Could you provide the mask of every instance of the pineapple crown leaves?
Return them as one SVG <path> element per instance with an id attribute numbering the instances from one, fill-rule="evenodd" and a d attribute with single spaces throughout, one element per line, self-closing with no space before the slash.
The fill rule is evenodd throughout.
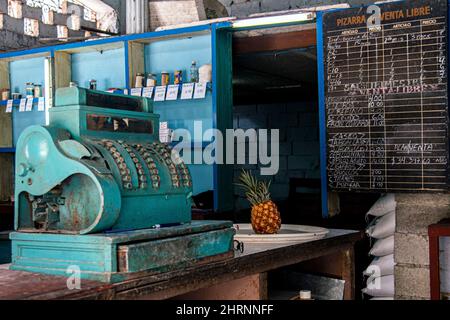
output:
<path id="1" fill-rule="evenodd" d="M 250 203 L 255 206 L 260 204 L 271 200 L 271 198 L 269 190 L 271 185 L 271 181 L 258 181 L 255 176 L 248 171 L 243 170 L 239 178 L 240 183 L 236 183 L 236 185 L 241 187 L 246 192 L 246 196 Z"/>

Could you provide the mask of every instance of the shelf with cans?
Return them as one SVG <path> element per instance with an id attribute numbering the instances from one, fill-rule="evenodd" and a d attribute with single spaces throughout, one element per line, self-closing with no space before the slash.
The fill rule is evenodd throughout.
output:
<path id="1" fill-rule="evenodd" d="M 99 91 L 110 91 L 147 96 L 151 95 L 154 107 L 154 113 L 159 114 L 161 123 L 166 123 L 168 130 L 184 129 L 191 133 L 193 138 L 189 141 L 182 141 L 180 145 L 192 147 L 192 154 L 201 153 L 212 142 L 195 137 L 195 124 L 201 123 L 203 132 L 209 129 L 225 130 L 232 127 L 232 98 L 231 55 L 232 37 L 229 22 L 205 23 L 206 24 L 146 33 L 105 38 L 83 42 L 77 42 L 7 53 L 0 53 L 0 88 L 9 88 L 10 94 L 18 92 L 26 97 L 26 83 L 42 84 L 45 109 L 51 108 L 55 90 L 72 85 L 88 88 L 92 85 Z M 188 165 L 193 177 L 194 194 L 214 190 L 214 211 L 227 210 L 232 202 L 232 194 L 227 187 L 231 182 L 231 168 L 217 164 L 212 165 L 192 163 Z M 32 99 L 33 107 L 31 112 L 20 112 L 20 99 L 12 100 L 12 113 L 1 112 L 6 110 L 8 100 L 0 101 L 0 114 L 10 122 L 9 126 L 0 127 L 0 135 L 5 138 L 6 143 L 0 143 L 0 149 L 12 151 L 22 131 L 30 125 L 45 125 L 48 121 L 48 112 L 42 112 L 38 108 L 43 99 Z M 206 80 L 200 80 L 203 68 L 208 70 Z M 169 139 L 163 143 L 173 146 L 177 143 Z M 168 82 L 161 81 L 163 74 L 168 77 Z M 142 83 L 135 85 L 140 75 Z"/>

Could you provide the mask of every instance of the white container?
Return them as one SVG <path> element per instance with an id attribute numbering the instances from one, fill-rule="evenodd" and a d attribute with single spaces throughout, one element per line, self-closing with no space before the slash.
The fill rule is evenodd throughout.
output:
<path id="1" fill-rule="evenodd" d="M 199 68 L 199 82 L 202 83 L 212 82 L 212 65 L 210 64 L 205 64 Z"/>

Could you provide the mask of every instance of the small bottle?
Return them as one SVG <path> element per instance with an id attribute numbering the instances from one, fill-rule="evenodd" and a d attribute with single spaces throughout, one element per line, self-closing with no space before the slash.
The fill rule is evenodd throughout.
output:
<path id="1" fill-rule="evenodd" d="M 90 89 L 91 90 L 97 90 L 97 81 L 93 79 L 89 81 Z"/>
<path id="2" fill-rule="evenodd" d="M 199 72 L 196 61 L 192 61 L 192 63 L 190 69 L 190 81 L 194 83 L 198 82 L 199 74 Z"/>
<path id="3" fill-rule="evenodd" d="M 183 72 L 181 70 L 177 70 L 176 72 L 175 70 L 174 77 L 174 83 L 175 85 L 179 85 L 182 84 L 183 80 Z"/>
<path id="4" fill-rule="evenodd" d="M 29 98 L 33 98 L 34 96 L 34 83 L 30 82 L 26 83 L 26 97 Z"/>

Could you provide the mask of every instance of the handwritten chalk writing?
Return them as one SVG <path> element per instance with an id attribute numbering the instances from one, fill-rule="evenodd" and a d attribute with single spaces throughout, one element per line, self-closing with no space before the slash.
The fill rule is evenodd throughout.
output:
<path id="1" fill-rule="evenodd" d="M 327 138 L 326 142 L 328 182 L 330 188 L 336 190 L 358 190 L 384 192 L 391 190 L 441 190 L 447 186 L 448 155 L 447 66 L 447 32 L 446 5 L 442 1 L 430 0 L 426 1 L 412 0 L 407 3 L 391 3 L 381 4 L 381 23 L 372 27 L 366 24 L 370 15 L 358 9 L 325 13 L 323 19 L 325 99 Z"/>

